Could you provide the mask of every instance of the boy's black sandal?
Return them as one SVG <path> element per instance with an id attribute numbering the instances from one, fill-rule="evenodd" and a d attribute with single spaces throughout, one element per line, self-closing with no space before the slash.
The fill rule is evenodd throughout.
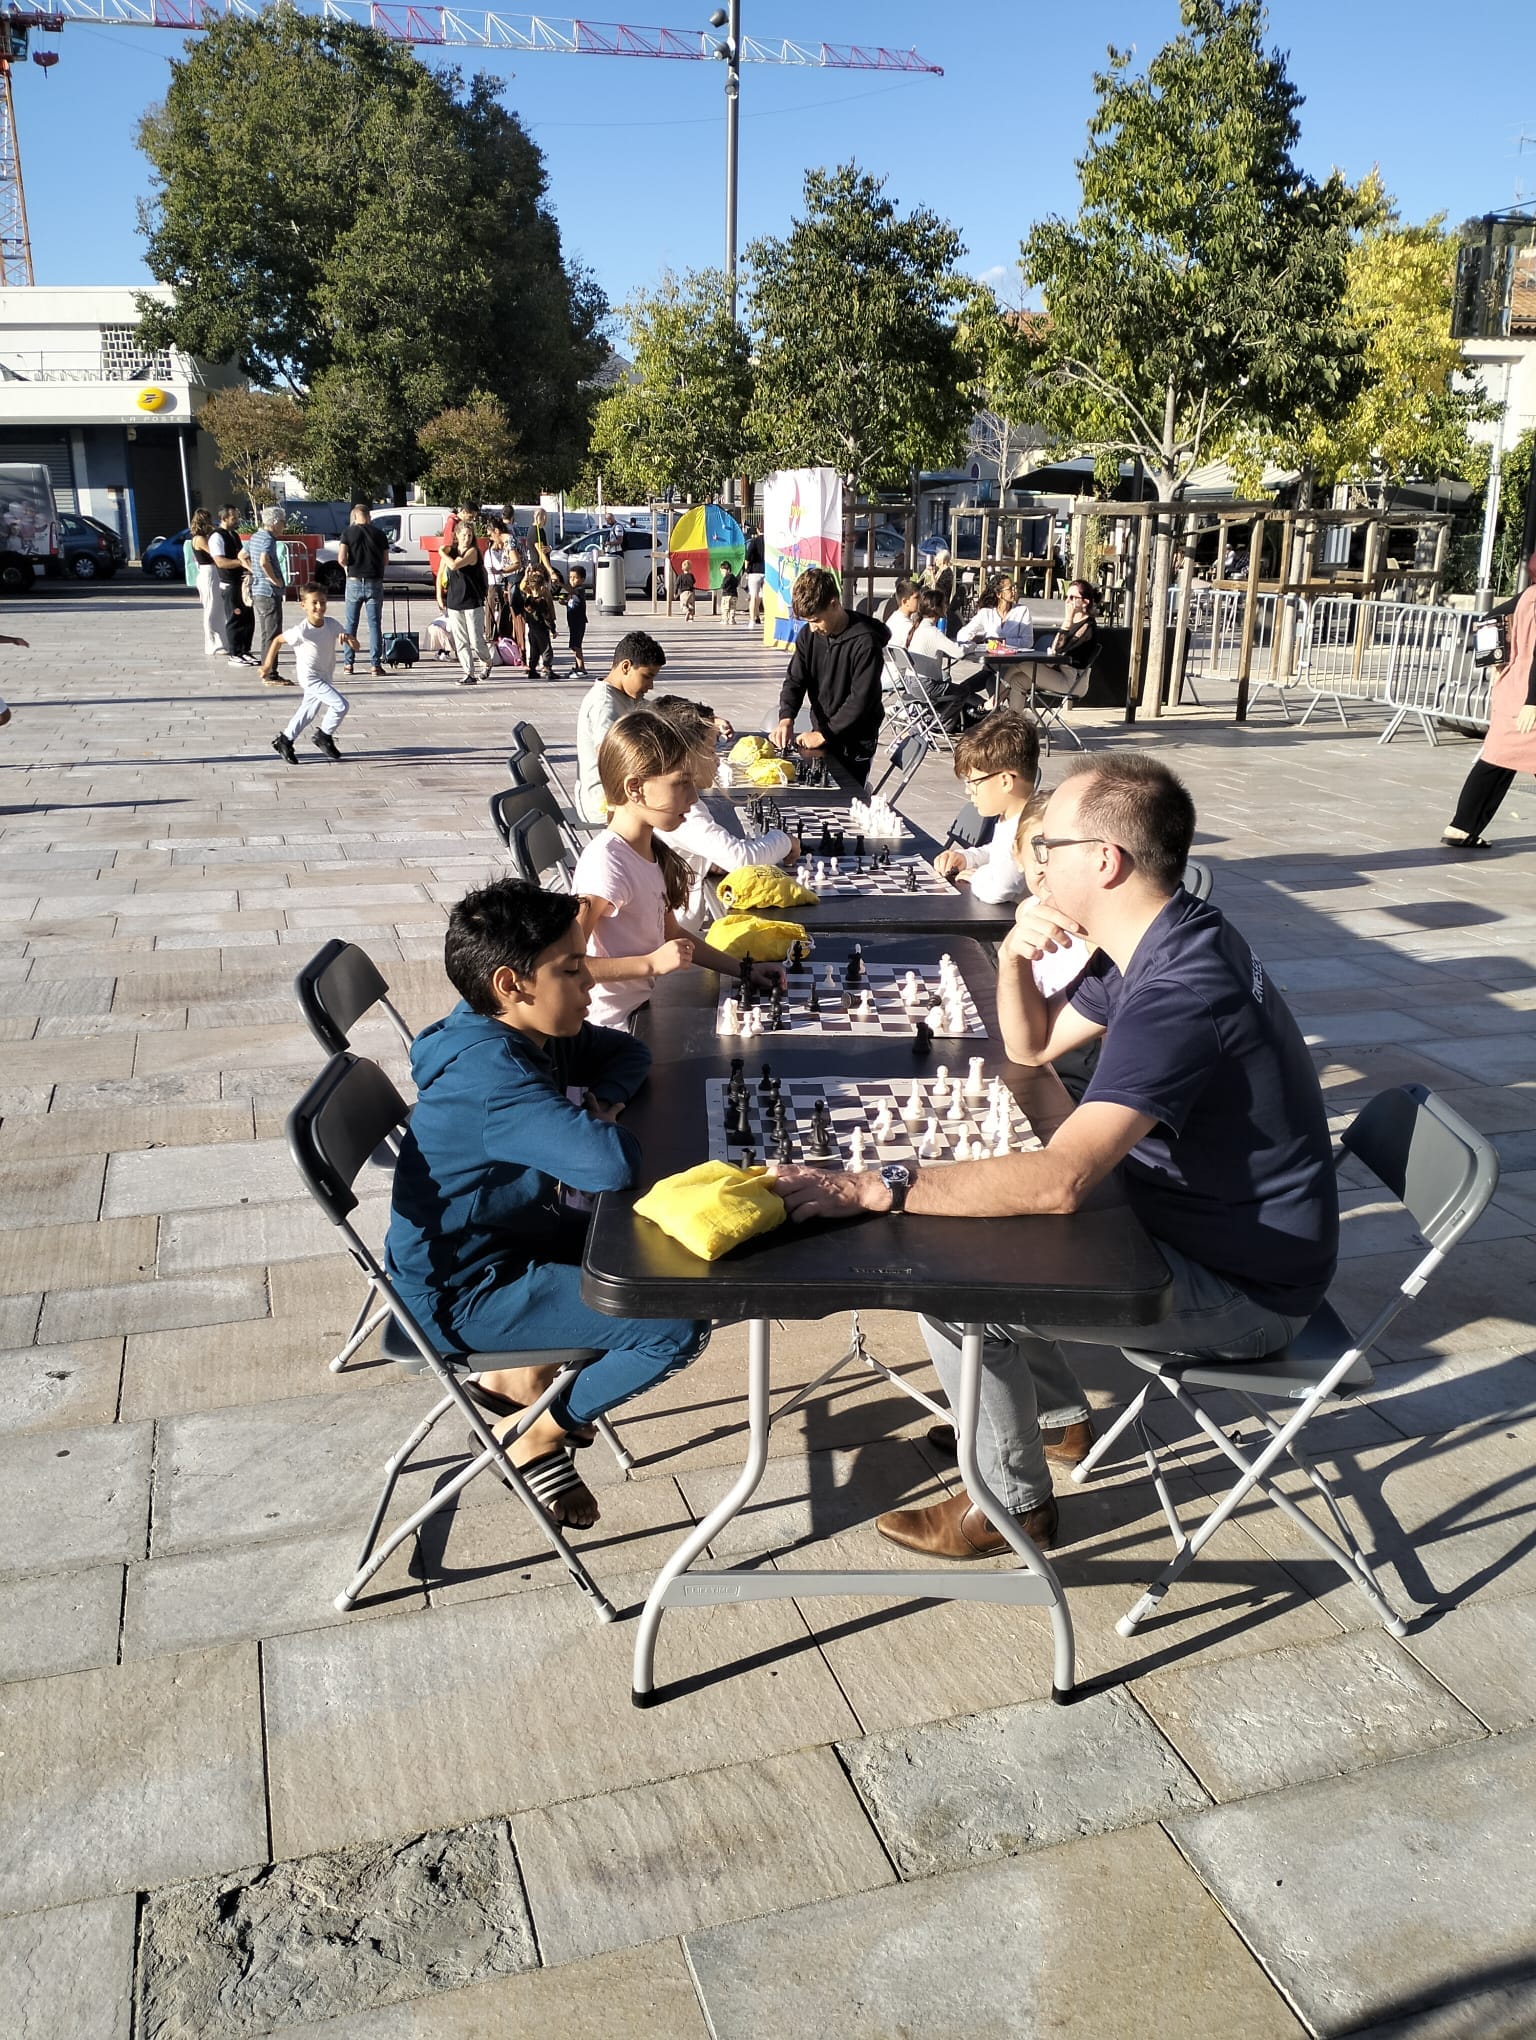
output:
<path id="1" fill-rule="evenodd" d="M 487 1388 L 476 1380 L 466 1380 L 463 1385 L 470 1398 L 489 1414 L 497 1418 L 520 1417 L 524 1412 L 526 1406 Z M 580 1450 L 588 1446 L 595 1440 L 595 1426 L 582 1425 L 568 1433 L 568 1443 Z"/>

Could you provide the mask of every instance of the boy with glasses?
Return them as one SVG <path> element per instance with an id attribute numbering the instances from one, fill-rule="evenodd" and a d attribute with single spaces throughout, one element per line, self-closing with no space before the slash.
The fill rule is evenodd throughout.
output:
<path id="1" fill-rule="evenodd" d="M 975 898 L 994 905 L 1019 899 L 1026 890 L 1025 876 L 1014 856 L 1014 839 L 1019 818 L 1034 793 L 1038 778 L 1038 736 L 1032 720 L 1015 710 L 1001 710 L 987 717 L 957 740 L 953 766 L 979 816 L 996 823 L 988 843 L 973 847 L 949 846 L 934 858 L 934 870 L 957 885 L 969 885 Z"/>

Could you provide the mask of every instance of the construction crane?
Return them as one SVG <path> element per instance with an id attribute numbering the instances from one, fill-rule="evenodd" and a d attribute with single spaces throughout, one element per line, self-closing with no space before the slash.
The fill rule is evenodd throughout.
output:
<path id="1" fill-rule="evenodd" d="M 942 68 L 909 49 L 745 37 L 740 33 L 740 0 L 712 15 L 709 29 L 688 30 L 365 0 L 315 0 L 300 11 L 370 28 L 388 40 L 414 46 L 479 48 L 516 54 L 625 57 L 680 62 L 726 63 L 727 155 L 726 196 L 726 268 L 734 300 L 736 260 L 735 239 L 736 136 L 740 66 L 747 64 L 942 75 Z M 148 28 L 195 34 L 229 17 L 255 20 L 267 11 L 271 0 L 61 0 L 47 11 L 0 6 L 0 285 L 33 285 L 34 279 L 12 89 L 13 67 L 26 61 L 31 33 L 59 33 L 69 21 L 104 27 Z M 46 69 L 59 60 L 52 50 L 32 54 L 32 61 Z"/>

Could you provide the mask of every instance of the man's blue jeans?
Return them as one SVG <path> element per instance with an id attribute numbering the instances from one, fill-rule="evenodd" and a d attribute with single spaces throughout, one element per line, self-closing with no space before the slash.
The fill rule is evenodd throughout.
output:
<path id="1" fill-rule="evenodd" d="M 345 586 L 343 631 L 348 635 L 356 637 L 360 613 L 365 613 L 368 624 L 372 665 L 382 666 L 382 603 L 384 583 L 382 578 L 366 580 L 348 576 Z M 343 649 L 344 670 L 352 672 L 353 652 Z"/>

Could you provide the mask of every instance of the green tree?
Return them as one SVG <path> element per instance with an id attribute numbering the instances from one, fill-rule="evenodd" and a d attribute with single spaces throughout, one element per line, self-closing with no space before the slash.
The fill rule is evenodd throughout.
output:
<path id="1" fill-rule="evenodd" d="M 748 337 L 732 317 L 724 274 L 710 270 L 676 277 L 668 271 L 655 291 L 637 294 L 623 309 L 633 374 L 601 397 L 594 410 L 589 465 L 611 499 L 644 500 L 674 491 L 695 502 L 714 496 L 728 476 L 754 472 L 745 429 L 753 378 Z"/>
<path id="2" fill-rule="evenodd" d="M 1493 587 L 1501 593 L 1511 592 L 1516 584 L 1516 576 L 1524 558 L 1523 545 L 1526 506 L 1530 487 L 1533 457 L 1536 453 L 1536 427 L 1528 427 L 1504 450 L 1501 469 L 1500 518 L 1494 552 Z M 1485 464 L 1485 492 L 1487 471 Z"/>
<path id="3" fill-rule="evenodd" d="M 851 164 L 805 174 L 803 213 L 784 239 L 759 239 L 748 251 L 747 319 L 756 345 L 756 378 L 747 424 L 762 469 L 811 464 L 834 466 L 860 495 L 884 486 L 907 486 L 912 469 L 946 465 L 963 450 L 972 414 L 973 365 L 957 334 L 954 315 L 969 287 L 955 269 L 964 249 L 954 228 L 924 207 L 903 216 L 885 194 L 884 183 Z"/>
<path id="4" fill-rule="evenodd" d="M 198 425 L 212 437 L 220 465 L 234 478 L 255 520 L 262 505 L 273 500 L 272 477 L 280 470 L 302 466 L 305 448 L 304 413 L 293 397 L 230 386 L 211 395 L 198 414 Z"/>
<path id="5" fill-rule="evenodd" d="M 1039 412 L 1060 436 L 1105 459 L 1140 456 L 1164 499 L 1173 497 L 1212 444 L 1307 413 L 1323 424 L 1347 411 L 1362 384 L 1364 344 L 1343 313 L 1351 228 L 1360 215 L 1357 197 L 1336 173 L 1320 184 L 1302 173 L 1294 160 L 1300 98 L 1281 55 L 1263 49 L 1266 15 L 1260 0 L 1180 0 L 1183 31 L 1134 76 L 1131 52 L 1110 49 L 1079 170 L 1083 202 L 1076 220 L 1040 223 L 1022 245 L 1025 283 L 1042 291 L 1047 314 L 1030 376 Z M 1172 530 L 1160 520 L 1154 543 L 1152 617 L 1165 614 Z M 1164 638 L 1153 629 L 1148 673 L 1154 711 L 1160 703 Z"/>
<path id="6" fill-rule="evenodd" d="M 167 100 L 141 123 L 140 142 L 151 164 L 153 196 L 140 210 L 150 272 L 175 290 L 171 305 L 140 303 L 144 337 L 215 360 L 237 360 L 256 383 L 303 397 L 312 416 L 315 468 L 305 479 L 336 494 L 379 493 L 417 472 L 417 433 L 430 417 L 484 388 L 524 422 L 521 457 L 543 486 L 558 487 L 574 473 L 586 441 L 590 381 L 605 352 L 597 331 L 606 307 L 590 277 L 564 263 L 540 154 L 516 118 L 499 105 L 495 80 L 434 71 L 372 31 L 279 6 L 252 19 L 222 18 L 174 68 Z"/>
<path id="7" fill-rule="evenodd" d="M 1396 480 L 1443 475 L 1466 479 L 1471 446 L 1468 425 L 1495 415 L 1451 330 L 1455 243 L 1440 214 L 1420 226 L 1403 226 L 1376 173 L 1370 173 L 1356 193 L 1364 219 L 1348 254 L 1343 317 L 1363 338 L 1365 375 L 1358 393 L 1342 414 L 1307 409 L 1275 431 L 1238 439 L 1239 470 L 1250 475 L 1269 461 L 1300 469 L 1309 482 Z"/>
<path id="8" fill-rule="evenodd" d="M 517 440 L 504 406 L 495 396 L 476 391 L 466 405 L 444 409 L 422 428 L 418 436 L 420 450 L 425 459 L 427 484 L 437 500 L 447 504 L 511 501 L 519 466 Z"/>

